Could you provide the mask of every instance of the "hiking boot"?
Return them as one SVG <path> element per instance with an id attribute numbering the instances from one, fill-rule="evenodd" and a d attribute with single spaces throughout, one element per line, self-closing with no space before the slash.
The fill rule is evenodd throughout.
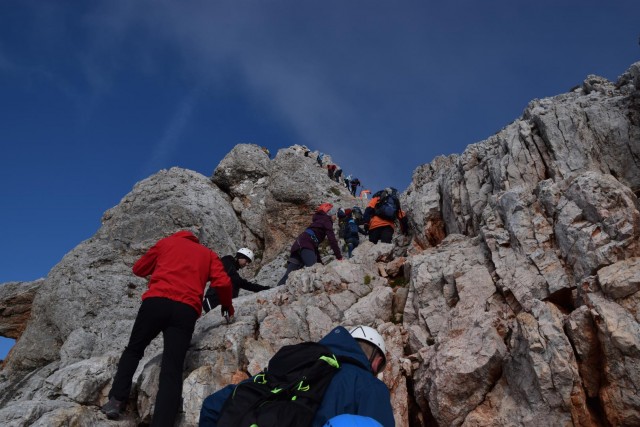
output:
<path id="1" fill-rule="evenodd" d="M 123 412 L 124 414 L 126 407 L 126 401 L 119 401 L 112 396 L 107 403 L 101 407 L 101 411 L 106 415 L 108 419 L 118 419 Z"/>

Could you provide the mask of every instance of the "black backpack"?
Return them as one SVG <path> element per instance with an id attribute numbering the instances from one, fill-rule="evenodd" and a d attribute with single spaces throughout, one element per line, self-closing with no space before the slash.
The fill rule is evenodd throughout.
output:
<path id="1" fill-rule="evenodd" d="M 390 192 L 385 190 L 380 193 L 378 202 L 376 203 L 375 210 L 374 214 L 379 217 L 383 219 L 391 221 L 395 220 L 398 212 L 400 208 L 400 204 L 395 189 Z"/>
<path id="2" fill-rule="evenodd" d="M 349 358 L 338 358 L 324 345 L 314 342 L 304 342 L 299 344 L 284 346 L 269 361 L 268 368 L 236 386 L 233 392 L 223 405 L 218 423 L 218 427 L 269 427 L 273 426 L 284 427 L 290 426 L 294 427 L 309 426 L 313 420 L 316 412 L 322 402 L 324 394 L 334 375 L 340 367 L 340 362 Z"/>

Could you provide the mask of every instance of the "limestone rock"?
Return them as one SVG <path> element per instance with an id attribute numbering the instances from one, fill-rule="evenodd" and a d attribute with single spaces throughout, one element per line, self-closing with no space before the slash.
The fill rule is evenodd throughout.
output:
<path id="1" fill-rule="evenodd" d="M 609 301 L 596 294 L 591 294 L 588 299 L 594 310 L 594 322 L 597 327 L 603 355 L 603 385 L 600 390 L 600 399 L 608 420 L 613 425 L 631 426 L 640 424 L 640 401 L 637 391 L 640 385 L 640 324 L 627 312 L 614 302 Z"/>
<path id="2" fill-rule="evenodd" d="M 618 262 L 609 266 L 604 267 L 598 271 L 598 280 L 605 294 L 614 299 L 620 299 L 632 295 L 640 290 L 640 258 L 636 257 Z"/>
<path id="3" fill-rule="evenodd" d="M 266 192 L 269 182 L 271 164 L 268 156 L 259 146 L 252 144 L 239 144 L 232 149 L 219 164 L 213 173 L 212 180 L 220 189 L 229 194 L 232 199 L 231 203 L 236 213 L 250 232 L 244 240 L 251 240 L 250 233 L 262 240 L 266 237 L 263 222 L 266 207 L 265 202 Z M 254 241 L 250 246 L 254 251 L 261 248 L 259 243 Z"/>
<path id="4" fill-rule="evenodd" d="M 293 148 L 279 150 L 273 161 L 266 200 L 265 227 L 270 231 L 265 237 L 265 260 L 270 261 L 283 251 L 288 250 L 296 237 L 307 227 L 315 210 L 321 203 L 328 202 L 333 204 L 337 207 L 346 207 L 353 206 L 355 200 L 348 191 L 345 186 L 329 179 L 325 169 L 318 168 L 314 158 L 305 157 Z"/>
<path id="5" fill-rule="evenodd" d="M 44 284 L 44 279 L 32 282 L 11 282 L 3 284 L 0 288 L 0 335 L 14 339 L 18 338 L 22 333 L 26 327 L 31 311 L 33 299 L 38 289 Z"/>
<path id="6" fill-rule="evenodd" d="M 262 370 L 280 346 L 321 338 L 336 325 L 368 324 L 378 329 L 387 343 L 388 368 L 380 375 L 390 391 L 397 426 L 609 425 L 640 426 L 640 296 L 637 271 L 640 254 L 640 166 L 640 66 L 637 62 L 615 83 L 590 75 L 572 92 L 530 102 L 522 116 L 486 140 L 469 146 L 462 154 L 438 158 L 418 167 L 400 201 L 409 218 L 411 236 L 396 236 L 392 244 L 361 243 L 350 260 L 335 261 L 325 246 L 320 247 L 323 263 L 291 273 L 287 285 L 256 293 L 242 293 L 234 302 L 236 317 L 229 325 L 216 309 L 199 318 L 185 362 L 182 411 L 176 425 L 195 426 L 204 397 L 230 383 L 236 383 Z M 302 145 L 281 149 L 272 160 L 256 145 L 240 144 L 220 162 L 211 179 L 181 168 L 166 169 L 138 183 L 116 206 L 105 213 L 97 233 L 71 250 L 43 281 L 0 285 L 0 334 L 18 338 L 0 373 L 0 425 L 116 425 L 132 427 L 150 421 L 157 389 L 163 338 L 152 341 L 135 374 L 130 407 L 119 423 L 109 422 L 97 409 L 103 404 L 145 289 L 145 281 L 130 272 L 135 260 L 160 238 L 180 229 L 192 228 L 206 245 L 224 256 L 244 245 L 256 250 L 257 260 L 241 274 L 259 283 L 274 286 L 284 272 L 291 242 L 308 224 L 317 205 L 327 201 L 344 208 L 361 202 L 332 180 Z"/>

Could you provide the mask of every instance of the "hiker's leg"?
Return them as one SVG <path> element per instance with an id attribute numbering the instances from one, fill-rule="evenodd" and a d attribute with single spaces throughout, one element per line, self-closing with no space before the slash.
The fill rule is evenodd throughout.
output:
<path id="1" fill-rule="evenodd" d="M 308 249 L 303 248 L 300 252 L 300 255 L 302 259 L 302 261 L 305 267 L 309 267 L 314 265 L 317 261 L 317 256 L 315 252 L 315 251 Z"/>
<path id="2" fill-rule="evenodd" d="M 352 257 L 352 252 L 354 248 L 354 245 L 353 240 L 349 240 L 348 242 L 347 240 L 347 247 L 348 251 L 347 257 L 350 258 Z"/>
<path id="3" fill-rule="evenodd" d="M 375 244 L 377 244 L 380 239 L 381 235 L 381 228 L 383 227 L 376 227 L 378 228 L 370 229 L 369 231 L 368 238 L 369 236 L 369 241 Z"/>
<path id="4" fill-rule="evenodd" d="M 351 258 L 353 253 L 353 251 L 359 244 L 359 239 L 352 239 L 350 242 L 349 258 Z"/>
<path id="5" fill-rule="evenodd" d="M 383 226 L 385 227 L 380 227 L 381 229 L 381 235 L 380 239 L 382 243 L 392 243 L 393 234 L 394 232 L 394 228 L 390 226 Z"/>
<path id="6" fill-rule="evenodd" d="M 160 332 L 163 326 L 162 318 L 164 315 L 161 305 L 161 298 L 148 298 L 143 301 L 140 308 L 133 326 L 129 342 L 125 348 L 120 358 L 117 371 L 109 394 L 109 398 L 113 397 L 120 401 L 124 401 L 128 400 L 131 388 L 131 384 L 133 376 L 142 357 L 145 349 L 149 344 Z"/>
<path id="7" fill-rule="evenodd" d="M 289 260 L 287 265 L 287 269 L 284 276 L 281 278 L 277 285 L 278 286 L 284 285 L 286 282 L 290 273 L 303 267 L 302 263 L 303 262 L 291 256 Z"/>
<path id="8" fill-rule="evenodd" d="M 174 425 L 176 415 L 179 409 L 180 399 L 182 395 L 182 375 L 185 356 L 189 346 L 198 314 L 193 308 L 186 304 L 171 300 L 168 309 L 172 315 L 169 324 L 163 331 L 164 344 L 158 390 L 155 402 L 155 407 L 151 426 L 155 427 L 162 426 L 170 427 Z"/>

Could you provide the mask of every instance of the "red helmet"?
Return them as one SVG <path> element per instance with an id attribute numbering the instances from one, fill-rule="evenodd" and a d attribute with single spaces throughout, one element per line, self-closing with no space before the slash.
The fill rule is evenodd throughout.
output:
<path id="1" fill-rule="evenodd" d="M 317 209 L 317 212 L 321 212 L 328 213 L 333 207 L 334 206 L 330 203 L 323 203 L 319 205 Z"/>

